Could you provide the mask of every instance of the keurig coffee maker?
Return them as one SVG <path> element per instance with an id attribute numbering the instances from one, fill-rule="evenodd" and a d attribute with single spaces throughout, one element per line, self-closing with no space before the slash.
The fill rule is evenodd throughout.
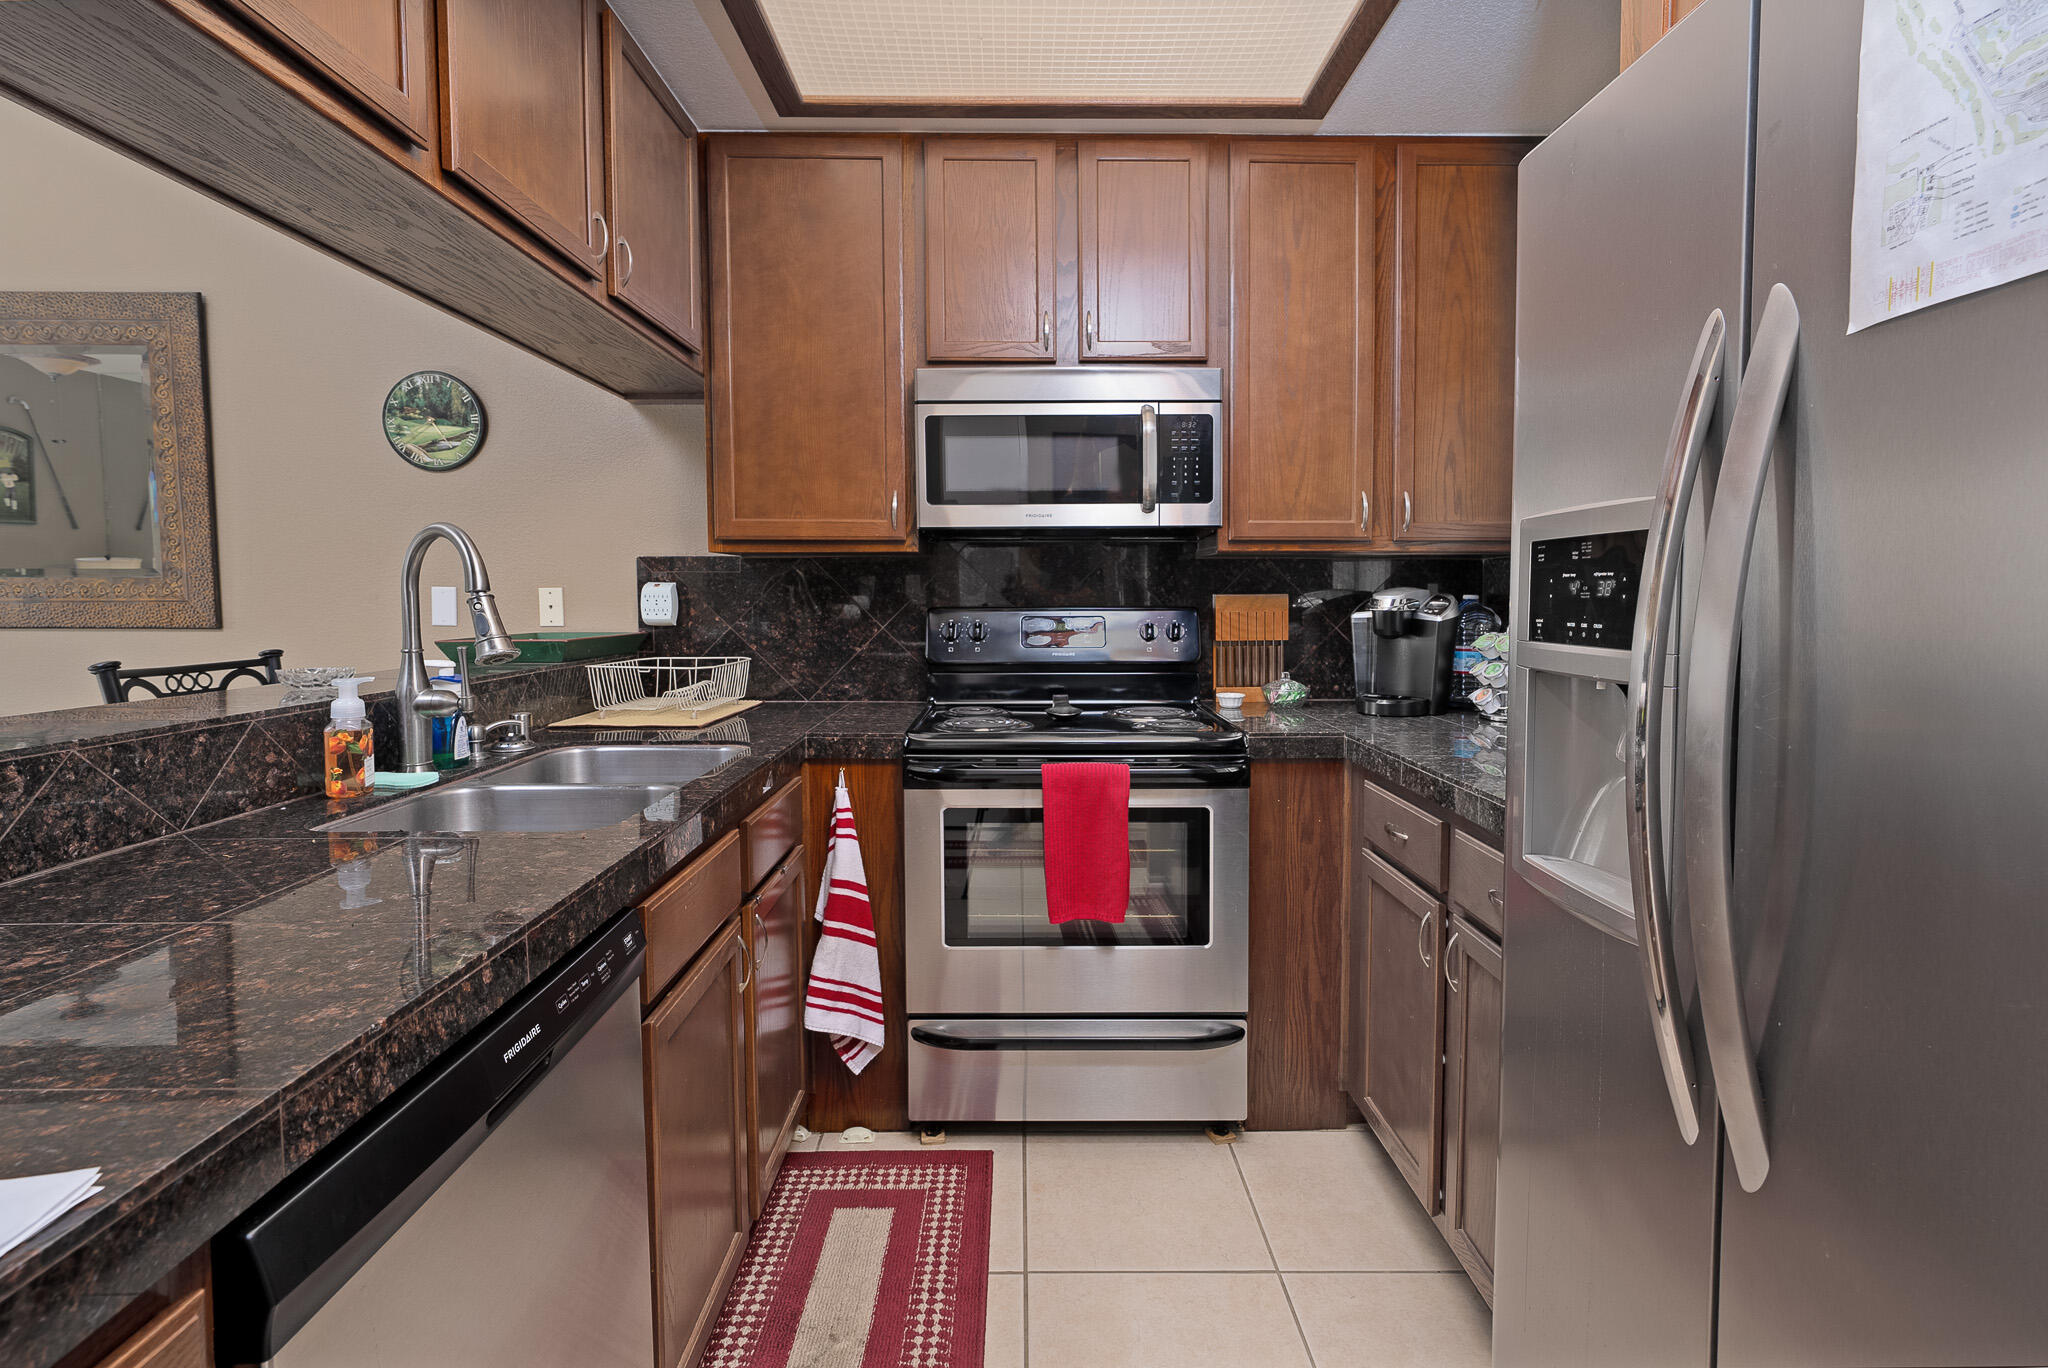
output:
<path id="1" fill-rule="evenodd" d="M 1445 711 L 1447 705 L 1458 625 L 1458 602 L 1453 596 L 1412 588 L 1385 588 L 1373 594 L 1366 608 L 1352 614 L 1354 685 L 1358 710 L 1370 716 L 1417 716 Z"/>

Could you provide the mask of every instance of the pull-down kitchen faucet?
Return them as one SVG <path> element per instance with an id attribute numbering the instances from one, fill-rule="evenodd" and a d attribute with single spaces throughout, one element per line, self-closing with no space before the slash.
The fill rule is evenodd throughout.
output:
<path id="1" fill-rule="evenodd" d="M 474 660 L 479 665 L 502 663 L 517 658 L 520 649 L 509 638 L 499 614 L 480 552 L 471 538 L 458 527 L 438 522 L 423 529 L 410 543 L 401 571 L 401 664 L 396 689 L 401 737 L 401 770 L 411 773 L 432 770 L 431 718 L 452 715 L 461 705 L 456 693 L 427 686 L 419 616 L 418 581 L 426 549 L 436 538 L 448 540 L 460 555 L 477 648 Z"/>

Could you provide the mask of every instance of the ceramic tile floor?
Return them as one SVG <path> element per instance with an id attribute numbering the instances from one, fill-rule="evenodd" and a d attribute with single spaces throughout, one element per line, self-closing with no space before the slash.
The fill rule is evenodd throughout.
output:
<path id="1" fill-rule="evenodd" d="M 1214 1146 L 1200 1131 L 1068 1130 L 1033 1127 L 952 1129 L 947 1145 L 991 1149 L 996 1156 L 986 1368 L 1182 1368 L 1197 1363 L 1256 1368 L 1488 1368 L 1491 1317 L 1374 1136 L 1364 1130 L 1248 1133 L 1236 1145 Z M 916 1147 L 913 1134 L 884 1134 L 875 1147 Z M 845 1147 L 835 1134 L 799 1146 L 829 1152 Z"/>

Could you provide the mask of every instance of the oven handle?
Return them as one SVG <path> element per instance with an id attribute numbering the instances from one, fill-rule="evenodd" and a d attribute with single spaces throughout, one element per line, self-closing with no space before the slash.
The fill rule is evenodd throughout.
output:
<path id="1" fill-rule="evenodd" d="M 923 1023 L 910 1027 L 910 1037 L 916 1043 L 951 1051 L 1192 1050 L 1223 1048 L 1245 1040 L 1247 1032 L 1242 1021 L 1220 1020 L 1161 1021 L 1136 1022 L 1145 1032 L 1120 1035 L 1115 1033 L 1063 1036 L 1031 1032 L 1031 1022 L 975 1022 Z M 1100 1023 L 1107 1030 L 1111 1023 Z"/>
<path id="2" fill-rule="evenodd" d="M 975 761 L 906 760 L 906 778 L 955 784 L 966 783 L 978 787 L 1011 787 L 1037 789 L 1043 783 L 1037 766 L 1026 767 L 1011 765 L 986 767 Z M 1216 761 L 1182 765 L 1131 763 L 1131 779 L 1133 790 L 1170 784 L 1225 787 L 1240 786 L 1249 773 L 1247 761 Z M 1097 758 L 1076 756 L 1075 760 Z M 1056 759 L 1045 763 L 1063 763 Z"/>

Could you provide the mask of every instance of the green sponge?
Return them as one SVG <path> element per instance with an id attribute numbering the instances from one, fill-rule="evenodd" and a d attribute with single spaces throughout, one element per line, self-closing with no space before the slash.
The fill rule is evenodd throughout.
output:
<path id="1" fill-rule="evenodd" d="M 438 772 L 431 771 L 423 772 L 380 771 L 373 774 L 372 787 L 376 789 L 403 790 L 422 788 L 437 782 L 440 776 Z"/>

